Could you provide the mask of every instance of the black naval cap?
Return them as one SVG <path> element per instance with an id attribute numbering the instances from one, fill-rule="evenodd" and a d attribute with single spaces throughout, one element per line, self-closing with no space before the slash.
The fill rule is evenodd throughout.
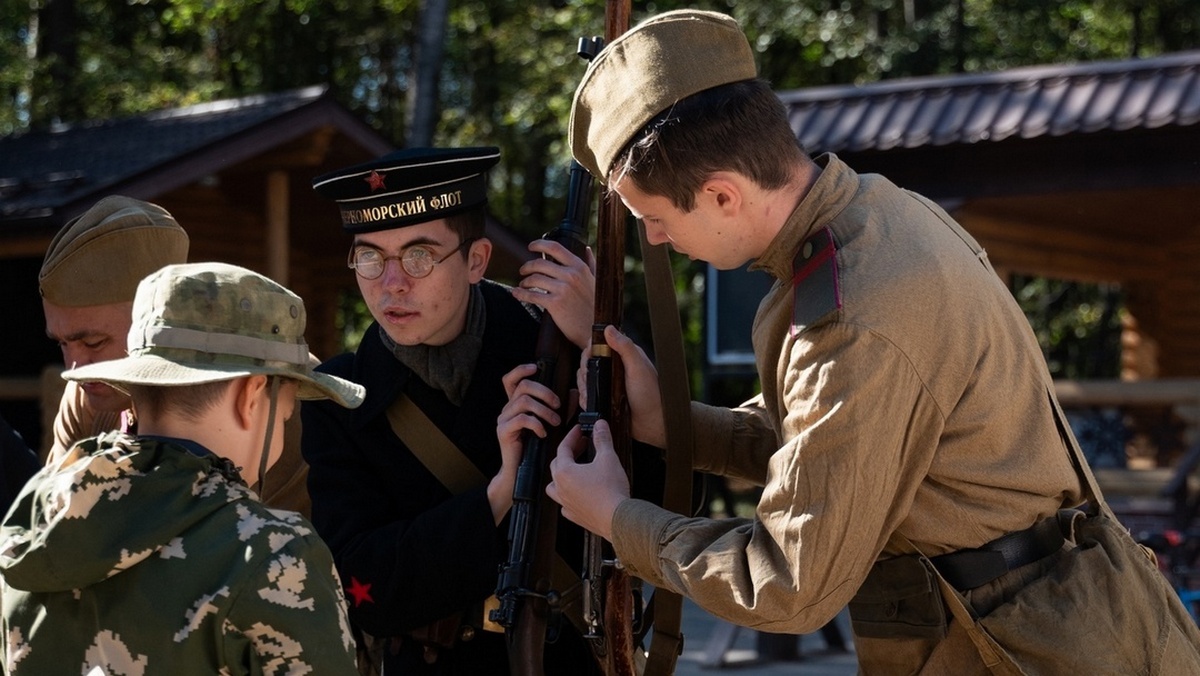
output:
<path id="1" fill-rule="evenodd" d="M 334 171 L 313 179 L 313 187 L 317 193 L 338 202 L 344 230 L 350 233 L 361 233 L 398 228 L 448 217 L 487 203 L 486 171 L 497 163 L 501 153 L 497 147 L 472 147 L 468 148 L 408 148 L 365 163 Z"/>

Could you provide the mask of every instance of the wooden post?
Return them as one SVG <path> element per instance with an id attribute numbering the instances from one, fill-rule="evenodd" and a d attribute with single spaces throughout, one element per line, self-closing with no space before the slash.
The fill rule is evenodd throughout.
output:
<path id="1" fill-rule="evenodd" d="M 266 275 L 282 285 L 288 286 L 290 232 L 289 193 L 288 175 L 285 170 L 270 171 L 267 176 L 266 227 Z"/>

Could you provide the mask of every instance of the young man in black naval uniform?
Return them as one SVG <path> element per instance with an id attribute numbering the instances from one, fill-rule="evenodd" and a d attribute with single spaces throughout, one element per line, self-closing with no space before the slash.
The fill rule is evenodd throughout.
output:
<path id="1" fill-rule="evenodd" d="M 314 524 L 333 552 L 347 592 L 351 622 L 368 635 L 385 638 L 384 665 L 386 674 L 508 674 L 504 633 L 483 630 L 484 601 L 496 591 L 498 566 L 507 558 L 507 521 L 519 457 L 502 454 L 497 438 L 497 417 L 507 400 L 501 376 L 533 360 L 540 308 L 550 314 L 569 339 L 581 346 L 587 343 L 592 315 L 593 276 L 587 264 L 556 243 L 540 239 L 529 246 L 539 257 L 523 265 L 521 287 L 511 289 L 483 278 L 493 246 L 484 236 L 487 170 L 499 160 L 497 148 L 409 149 L 314 179 L 314 189 L 339 203 L 344 230 L 353 236 L 348 262 L 374 320 L 355 353 L 332 358 L 318 369 L 366 385 L 368 395 L 361 409 L 350 412 L 335 406 L 304 406 L 302 451 L 311 468 L 309 479 Z M 593 661 L 584 642 L 565 620 L 561 637 L 546 650 L 547 673 L 586 673 Z M 452 491 L 422 459 L 422 454 L 465 456 L 477 479 Z M 438 450 L 437 433 L 415 432 L 411 419 L 399 422 L 401 437 L 388 419 L 401 399 L 412 403 L 457 450 Z"/>

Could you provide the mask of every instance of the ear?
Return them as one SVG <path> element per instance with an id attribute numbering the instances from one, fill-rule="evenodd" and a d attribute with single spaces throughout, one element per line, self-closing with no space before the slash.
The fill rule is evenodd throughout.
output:
<path id="1" fill-rule="evenodd" d="M 470 245 L 467 257 L 467 269 L 469 282 L 472 284 L 478 283 L 483 277 L 487 269 L 492 251 L 493 245 L 491 241 L 485 237 L 477 240 Z"/>
<path id="2" fill-rule="evenodd" d="M 267 377 L 263 375 L 253 375 L 236 379 L 233 385 L 236 416 L 239 426 L 248 430 L 254 428 L 255 418 L 259 410 L 267 401 L 265 397 L 267 381 Z"/>
<path id="3" fill-rule="evenodd" d="M 729 172 L 716 172 L 703 183 L 699 191 L 700 198 L 708 201 L 722 212 L 725 216 L 736 216 L 742 207 L 744 196 L 740 183 L 735 176 Z"/>

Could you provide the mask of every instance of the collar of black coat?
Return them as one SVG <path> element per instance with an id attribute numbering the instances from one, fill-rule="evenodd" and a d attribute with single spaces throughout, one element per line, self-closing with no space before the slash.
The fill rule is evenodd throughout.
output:
<path id="1" fill-rule="evenodd" d="M 478 284 L 487 308 L 487 318 L 480 355 L 477 360 L 476 372 L 487 366 L 512 364 L 509 369 L 521 363 L 528 363 L 534 361 L 538 326 L 537 313 L 515 299 L 507 286 L 485 279 Z M 344 355 L 341 359 L 352 359 L 353 363 L 348 369 L 330 364 L 337 374 L 363 385 L 366 389 L 366 398 L 359 408 L 348 411 L 352 426 L 359 430 L 384 414 L 395 399 L 408 385 L 412 372 L 394 356 L 379 338 L 377 325 L 373 323 L 367 330 L 357 351 L 352 355 Z M 502 386 L 498 376 L 493 384 L 480 384 L 473 378 L 464 400 L 464 406 L 469 406 L 475 389 L 481 386 Z"/>

